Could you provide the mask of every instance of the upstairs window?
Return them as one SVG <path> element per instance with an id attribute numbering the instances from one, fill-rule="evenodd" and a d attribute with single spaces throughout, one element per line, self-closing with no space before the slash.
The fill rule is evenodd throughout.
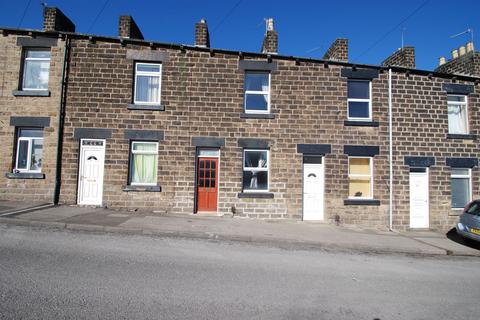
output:
<path id="1" fill-rule="evenodd" d="M 460 209 L 464 207 L 471 199 L 471 170 L 467 168 L 452 168 L 451 175 L 451 207 L 455 209 Z"/>
<path id="2" fill-rule="evenodd" d="M 148 186 L 157 184 L 158 151 L 158 142 L 132 141 L 131 145 L 130 166 L 130 185 L 146 185 Z"/>
<path id="3" fill-rule="evenodd" d="M 261 191 L 268 192 L 269 183 L 268 185 L 269 178 L 269 165 L 268 150 L 253 150 L 245 149 L 244 152 L 243 180 L 243 192 L 256 191 Z"/>
<path id="4" fill-rule="evenodd" d="M 371 81 L 365 80 L 348 80 L 347 86 L 348 86 L 347 94 L 348 106 L 348 119 L 354 121 L 372 121 L 371 102 Z"/>
<path id="5" fill-rule="evenodd" d="M 134 104 L 141 104 L 160 105 L 161 80 L 161 72 L 162 66 L 161 64 L 143 63 L 135 63 L 135 73 L 134 96 Z"/>
<path id="6" fill-rule="evenodd" d="M 16 159 L 15 160 L 15 172 L 41 172 L 41 170 L 43 159 L 43 129 L 19 128 L 17 130 Z"/>
<path id="7" fill-rule="evenodd" d="M 48 86 L 50 63 L 51 54 L 49 50 L 35 49 L 27 49 L 24 53 L 23 69 L 22 82 L 22 90 L 47 90 Z"/>
<path id="8" fill-rule="evenodd" d="M 467 97 L 464 95 L 447 95 L 448 115 L 448 133 L 453 134 L 468 134 L 468 122 Z"/>
<path id="9" fill-rule="evenodd" d="M 364 198 L 369 199 L 373 199 L 373 181 L 372 166 L 373 158 L 369 157 L 349 157 L 348 162 L 349 194 L 349 198 L 360 199 Z"/>
<path id="10" fill-rule="evenodd" d="M 270 113 L 270 72 L 247 71 L 245 72 L 244 93 L 244 103 L 245 113 Z"/>

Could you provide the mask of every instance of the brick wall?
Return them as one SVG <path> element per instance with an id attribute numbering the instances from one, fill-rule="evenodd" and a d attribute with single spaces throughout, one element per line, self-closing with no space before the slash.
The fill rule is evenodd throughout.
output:
<path id="1" fill-rule="evenodd" d="M 382 65 L 387 66 L 398 66 L 415 69 L 415 54 L 414 47 L 406 46 L 407 47 L 400 48 L 396 51 L 390 56 L 382 62 Z"/>
<path id="2" fill-rule="evenodd" d="M 340 38 L 334 41 L 325 54 L 324 53 L 323 59 L 328 60 L 340 61 L 344 62 L 348 62 L 348 39 Z"/>
<path id="3" fill-rule="evenodd" d="M 437 67 L 435 71 L 438 72 L 452 74 L 469 75 L 473 76 L 480 77 L 480 52 L 473 51 L 465 54 L 449 61 L 444 64 Z"/>
<path id="4" fill-rule="evenodd" d="M 0 148 L 0 200 L 19 200 L 52 202 L 55 176 L 57 142 L 57 131 L 58 119 L 57 115 L 60 101 L 60 88 L 63 63 L 64 46 L 65 42 L 59 39 L 58 45 L 51 48 L 51 60 L 49 76 L 49 97 L 36 97 L 14 96 L 11 91 L 19 89 L 19 84 L 22 56 L 22 47 L 17 45 L 17 35 L 10 34 L 0 37 L 0 59 L 1 63 L 0 74 L 1 83 L 0 90 L 0 133 L 2 144 Z M 8 179 L 5 175 L 13 170 L 13 158 L 15 142 L 15 127 L 10 125 L 10 119 L 13 116 L 21 117 L 25 116 L 34 117 L 50 117 L 50 126 L 44 129 L 44 139 L 42 171 L 45 175 L 45 179 Z"/>

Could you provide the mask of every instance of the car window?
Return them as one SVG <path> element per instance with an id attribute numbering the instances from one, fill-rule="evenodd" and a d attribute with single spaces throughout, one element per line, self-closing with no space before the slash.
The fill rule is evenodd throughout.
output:
<path id="1" fill-rule="evenodd" d="M 480 204 L 476 202 L 474 203 L 468 208 L 467 213 L 476 215 L 480 215 Z"/>

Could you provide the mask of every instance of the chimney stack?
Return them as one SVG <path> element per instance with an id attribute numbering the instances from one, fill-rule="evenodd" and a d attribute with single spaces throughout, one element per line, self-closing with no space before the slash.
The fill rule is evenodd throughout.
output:
<path id="1" fill-rule="evenodd" d="M 268 18 L 270 19 L 266 19 L 266 32 L 262 45 L 262 53 L 277 54 L 278 52 L 278 35 L 276 31 L 274 29 L 274 22 L 273 18 Z"/>
<path id="2" fill-rule="evenodd" d="M 210 46 L 210 39 L 208 27 L 206 19 L 201 19 L 200 21 L 196 23 L 195 28 L 195 46 L 200 47 L 204 47 L 209 48 Z"/>
<path id="3" fill-rule="evenodd" d="M 120 38 L 126 38 L 142 40 L 144 39 L 143 35 L 137 24 L 135 22 L 132 16 L 126 15 L 122 15 L 119 19 L 119 29 L 118 34 Z"/>
<path id="4" fill-rule="evenodd" d="M 447 62 L 445 58 L 441 57 L 439 61 L 439 66 L 435 70 L 436 72 L 448 74 L 463 75 L 469 76 L 480 77 L 480 52 L 475 52 L 473 44 L 471 41 L 462 46 L 457 49 L 452 50 L 452 59 Z"/>
<path id="5" fill-rule="evenodd" d="M 66 16 L 65 16 L 61 10 L 55 7 L 44 7 L 43 14 L 43 30 L 49 32 L 53 32 L 57 31 L 64 32 L 75 32 L 75 26 L 71 20 Z"/>
<path id="6" fill-rule="evenodd" d="M 416 66 L 415 61 L 415 52 L 414 47 L 410 46 L 405 46 L 405 47 L 397 49 L 395 52 L 382 62 L 383 67 L 384 66 L 397 66 L 415 69 Z"/>
<path id="7" fill-rule="evenodd" d="M 443 56 L 439 58 L 439 66 L 441 66 L 445 64 L 446 62 L 446 58 Z"/>
<path id="8" fill-rule="evenodd" d="M 331 60 L 344 62 L 348 62 L 348 39 L 342 38 L 337 38 L 332 44 L 323 57 L 324 60 Z"/>
<path id="9" fill-rule="evenodd" d="M 473 41 L 472 43 L 471 41 L 466 44 L 466 49 L 467 53 L 475 51 L 474 50 Z"/>

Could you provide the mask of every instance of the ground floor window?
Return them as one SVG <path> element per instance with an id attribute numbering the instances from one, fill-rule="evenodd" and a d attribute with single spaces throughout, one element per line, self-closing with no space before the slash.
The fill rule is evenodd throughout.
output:
<path id="1" fill-rule="evenodd" d="M 269 150 L 259 150 L 245 149 L 244 152 L 243 177 L 243 191 L 268 191 L 269 185 Z"/>
<path id="2" fill-rule="evenodd" d="M 366 198 L 371 199 L 373 196 L 373 181 L 372 166 L 373 158 L 369 157 L 349 157 L 348 162 L 349 195 L 349 198 Z"/>
<path id="3" fill-rule="evenodd" d="M 18 128 L 17 131 L 16 152 L 15 163 L 15 172 L 41 172 L 41 170 L 43 159 L 43 130 L 36 128 Z"/>
<path id="4" fill-rule="evenodd" d="M 156 185 L 157 183 L 158 152 L 158 142 L 132 141 L 131 145 L 130 168 L 130 185 Z"/>
<path id="5" fill-rule="evenodd" d="M 451 175 L 451 208 L 463 208 L 471 199 L 471 169 L 456 168 L 452 168 Z"/>

